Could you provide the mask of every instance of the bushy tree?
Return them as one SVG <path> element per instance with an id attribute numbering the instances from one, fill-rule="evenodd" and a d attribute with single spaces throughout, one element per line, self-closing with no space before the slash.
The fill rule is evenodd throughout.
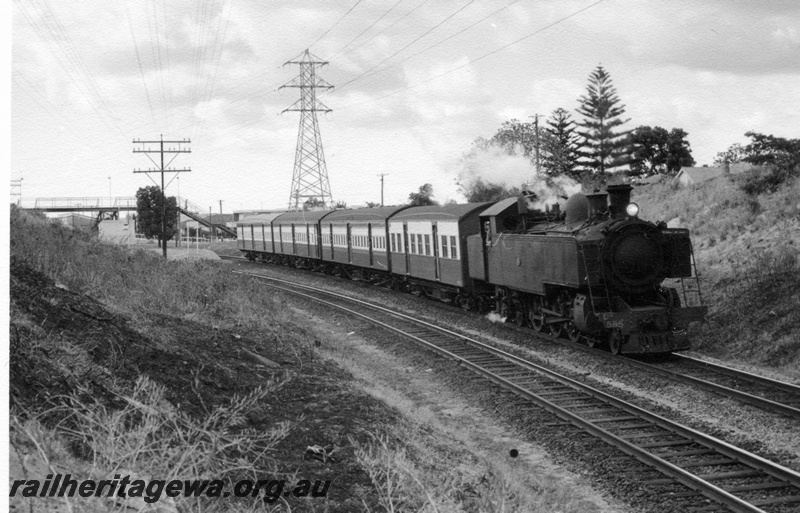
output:
<path id="1" fill-rule="evenodd" d="M 325 208 L 325 204 L 323 200 L 313 196 L 303 201 L 303 210 L 305 211 L 316 210 Z"/>
<path id="2" fill-rule="evenodd" d="M 603 175 L 609 170 L 630 163 L 631 148 L 629 131 L 620 130 L 621 126 L 629 120 L 621 118 L 625 111 L 625 106 L 621 104 L 609 74 L 599 65 L 590 75 L 586 95 L 579 99 L 580 105 L 577 112 L 585 117 L 578 125 L 584 129 L 579 132 L 583 139 L 582 163 L 591 171 Z"/>
<path id="3" fill-rule="evenodd" d="M 502 185 L 487 182 L 479 177 L 468 185 L 458 184 L 459 191 L 465 198 L 467 203 L 472 203 L 493 202 L 510 197 L 519 195 L 520 191 L 517 187 L 508 188 Z"/>
<path id="4" fill-rule="evenodd" d="M 742 162 L 746 155 L 744 146 L 738 143 L 733 143 L 726 151 L 717 153 L 712 165 L 716 167 L 722 167 L 726 162 L 730 164 Z"/>
<path id="5" fill-rule="evenodd" d="M 695 162 L 692 156 L 689 143 L 686 139 L 687 133 L 679 128 L 673 128 L 670 132 L 661 127 L 639 126 L 632 133 L 633 151 L 631 165 L 631 174 L 640 175 L 652 175 L 662 173 L 676 173 L 682 166 L 692 166 Z"/>
<path id="6" fill-rule="evenodd" d="M 576 126 L 569 113 L 564 108 L 557 108 L 546 122 L 548 126 L 544 132 L 549 136 L 543 138 L 541 155 L 543 166 L 551 176 L 565 175 L 574 178 L 578 178 L 578 162 L 580 147 L 580 138 L 576 131 Z"/>
<path id="7" fill-rule="evenodd" d="M 531 157 L 535 154 L 536 136 L 536 131 L 534 123 L 527 123 L 521 122 L 516 119 L 503 122 L 501 128 L 487 141 L 489 145 L 502 148 L 510 155 L 521 154 L 526 157 Z"/>
<path id="8" fill-rule="evenodd" d="M 415 206 L 437 205 L 438 204 L 433 198 L 433 189 L 431 183 L 427 183 L 421 186 L 420 185 L 418 192 L 409 194 L 409 204 Z"/>
<path id="9" fill-rule="evenodd" d="M 744 160 L 756 165 L 769 166 L 779 170 L 784 173 L 789 174 L 800 172 L 800 139 L 787 139 L 750 131 L 744 134 L 752 140 L 744 149 Z"/>
<path id="10" fill-rule="evenodd" d="M 673 174 L 678 172 L 681 167 L 690 167 L 695 165 L 695 159 L 692 157 L 690 144 L 687 139 L 688 133 L 679 128 L 673 128 L 670 132 L 668 138 L 668 153 L 666 167 L 668 172 Z"/>
<path id="11" fill-rule="evenodd" d="M 136 193 L 137 205 L 137 228 L 147 238 L 158 238 L 160 248 L 166 241 L 171 240 L 175 233 L 178 220 L 178 210 L 176 198 L 172 196 L 166 198 L 166 205 L 164 205 L 162 193 L 160 187 L 154 185 L 140 188 Z M 162 233 L 162 218 L 164 222 L 164 230 Z"/>

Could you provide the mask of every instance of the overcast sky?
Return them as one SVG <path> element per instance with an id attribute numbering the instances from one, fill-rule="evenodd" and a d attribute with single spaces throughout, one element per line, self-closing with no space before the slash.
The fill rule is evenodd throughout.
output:
<path id="1" fill-rule="evenodd" d="M 333 198 L 354 205 L 380 200 L 380 173 L 386 173 L 386 204 L 399 204 L 426 182 L 433 183 L 436 199 L 464 201 L 455 191 L 460 159 L 477 136 L 490 137 L 504 120 L 549 114 L 560 106 L 574 113 L 592 70 L 600 64 L 607 70 L 630 119 L 625 129 L 645 125 L 685 129 L 698 165 L 711 164 L 716 153 L 737 142 L 745 144 L 748 129 L 794 139 L 800 136 L 800 1 L 562 0 L 328 0 L 279 1 L 261 0 L 13 0 L 11 71 L 11 179 L 23 177 L 23 199 L 58 196 L 133 196 L 138 188 L 153 183 L 133 169 L 153 167 L 144 155 L 133 153 L 132 139 L 191 139 L 191 154 L 179 155 L 171 166 L 192 168 L 166 190 L 216 212 L 222 199 L 224 211 L 287 206 L 289 196 L 300 113 L 279 113 L 299 99 L 298 89 L 277 89 L 297 76 L 299 67 L 282 65 L 307 49 L 329 63 L 317 73 L 336 88 L 318 97 L 333 112 L 318 115 Z"/>

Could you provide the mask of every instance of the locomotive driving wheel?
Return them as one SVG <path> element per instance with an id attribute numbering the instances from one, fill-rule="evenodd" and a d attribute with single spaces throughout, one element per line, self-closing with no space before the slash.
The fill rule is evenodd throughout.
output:
<path id="1" fill-rule="evenodd" d="M 571 342 L 579 342 L 583 336 L 581 332 L 578 329 L 574 322 L 575 321 L 570 321 L 566 327 L 567 336 Z"/>
<path id="2" fill-rule="evenodd" d="M 554 323 L 549 325 L 550 334 L 557 338 L 561 338 L 565 334 L 566 330 L 564 323 L 558 322 L 560 323 Z"/>
<path id="3" fill-rule="evenodd" d="M 542 298 L 535 296 L 526 304 L 527 314 L 526 316 L 532 328 L 537 331 L 542 332 L 545 326 L 542 308 Z"/>
<path id="4" fill-rule="evenodd" d="M 622 346 L 625 342 L 627 337 L 623 335 L 619 329 L 614 329 L 609 332 L 608 341 L 609 348 L 610 352 L 614 355 L 620 354 Z"/>

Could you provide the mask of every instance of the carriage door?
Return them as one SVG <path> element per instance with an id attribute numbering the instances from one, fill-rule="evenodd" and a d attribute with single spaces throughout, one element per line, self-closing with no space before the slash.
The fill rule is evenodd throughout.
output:
<path id="1" fill-rule="evenodd" d="M 406 222 L 403 222 L 403 231 L 404 253 L 406 268 L 406 274 L 410 274 L 410 269 L 409 246 L 409 238 L 407 224 Z"/>
<path id="2" fill-rule="evenodd" d="M 368 232 L 367 236 L 368 240 L 369 258 L 369 266 L 373 268 L 373 255 L 372 232 L 372 227 L 371 223 L 368 223 L 367 228 L 368 228 Z"/>
<path id="3" fill-rule="evenodd" d="M 334 246 L 333 227 L 333 223 L 329 224 L 329 231 L 330 251 L 331 255 L 330 258 L 333 262 L 334 258 Z"/>
<path id="4" fill-rule="evenodd" d="M 349 222 L 346 226 L 346 235 L 347 251 L 347 255 L 348 263 L 352 263 L 352 256 L 351 252 L 352 248 L 351 233 L 351 226 Z"/>
<path id="5" fill-rule="evenodd" d="M 437 224 L 434 222 L 432 225 L 433 252 L 434 260 L 435 280 L 438 281 L 440 280 L 440 264 L 438 246 L 438 235 Z"/>

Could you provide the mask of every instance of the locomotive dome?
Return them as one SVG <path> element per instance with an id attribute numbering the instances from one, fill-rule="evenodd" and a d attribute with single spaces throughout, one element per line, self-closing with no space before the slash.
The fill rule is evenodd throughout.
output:
<path id="1" fill-rule="evenodd" d="M 584 222 L 588 217 L 588 213 L 589 205 L 587 197 L 581 193 L 576 193 L 569 197 L 564 208 L 566 216 L 565 221 L 566 225 L 569 225 Z"/>

